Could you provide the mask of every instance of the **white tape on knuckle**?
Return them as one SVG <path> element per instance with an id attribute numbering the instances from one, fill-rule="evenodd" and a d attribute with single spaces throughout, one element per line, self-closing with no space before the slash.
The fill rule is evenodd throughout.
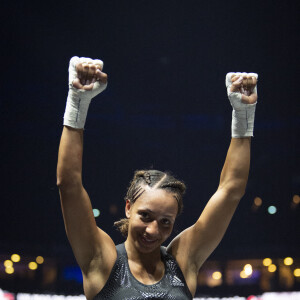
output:
<path id="1" fill-rule="evenodd" d="M 102 60 L 96 59 L 94 61 L 93 59 L 93 64 L 98 65 L 102 66 L 101 67 L 102 69 L 104 64 Z"/>
<path id="2" fill-rule="evenodd" d="M 248 73 L 249 76 L 254 77 L 257 79 L 258 78 L 258 74 L 256 73 Z"/>
<path id="3" fill-rule="evenodd" d="M 79 57 L 75 56 L 71 58 L 70 61 L 69 65 L 74 68 L 76 67 L 76 66 L 79 62 Z"/>
<path id="4" fill-rule="evenodd" d="M 226 74 L 225 84 L 226 86 L 227 87 L 232 84 L 231 78 L 233 74 L 234 76 L 234 72 L 230 72 Z"/>
<path id="5" fill-rule="evenodd" d="M 84 57 L 82 57 L 78 60 L 80 60 L 80 63 L 91 63 L 94 61 L 90 58 Z"/>

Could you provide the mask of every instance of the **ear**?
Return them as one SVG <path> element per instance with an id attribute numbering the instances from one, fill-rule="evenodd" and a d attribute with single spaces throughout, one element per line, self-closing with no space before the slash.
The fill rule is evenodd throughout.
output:
<path id="1" fill-rule="evenodd" d="M 128 219 L 130 218 L 131 208 L 132 206 L 130 200 L 127 199 L 126 201 L 125 210 L 125 214 Z"/>

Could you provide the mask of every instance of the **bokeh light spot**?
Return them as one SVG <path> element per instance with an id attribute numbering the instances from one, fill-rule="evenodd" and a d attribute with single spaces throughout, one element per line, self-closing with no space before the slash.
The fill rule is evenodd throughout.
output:
<path id="1" fill-rule="evenodd" d="M 296 277 L 300 277 L 300 269 L 298 268 L 294 270 L 294 276 Z"/>
<path id="2" fill-rule="evenodd" d="M 20 259 L 20 255 L 16 254 L 14 254 L 11 256 L 11 260 L 16 263 L 17 262 L 19 262 L 21 258 Z"/>
<path id="3" fill-rule="evenodd" d="M 246 264 L 244 267 L 244 271 L 247 276 L 250 276 L 252 274 L 253 270 L 251 265 L 250 264 Z"/>
<path id="4" fill-rule="evenodd" d="M 277 269 L 276 265 L 272 264 L 268 266 L 268 271 L 271 272 L 275 272 Z"/>
<path id="5" fill-rule="evenodd" d="M 13 266 L 13 262 L 10 260 L 6 260 L 4 261 L 4 265 L 7 269 L 7 267 L 12 267 Z"/>
<path id="6" fill-rule="evenodd" d="M 272 264 L 272 260 L 269 258 L 265 258 L 263 261 L 263 265 L 266 266 L 270 266 Z"/>
<path id="7" fill-rule="evenodd" d="M 118 210 L 118 209 L 117 205 L 113 204 L 111 205 L 110 205 L 109 209 L 110 213 L 114 215 L 117 214 Z"/>
<path id="8" fill-rule="evenodd" d="M 13 274 L 14 272 L 14 268 L 12 267 L 6 267 L 5 270 L 6 273 L 9 274 Z"/>
<path id="9" fill-rule="evenodd" d="M 257 206 L 261 206 L 262 204 L 262 199 L 260 197 L 256 197 L 254 200 L 254 204 Z"/>
<path id="10" fill-rule="evenodd" d="M 36 262 L 39 264 L 43 264 L 44 260 L 45 259 L 41 256 L 37 256 L 39 257 L 36 257 Z"/>
<path id="11" fill-rule="evenodd" d="M 298 204 L 300 203 L 300 196 L 298 195 L 294 195 L 293 198 L 293 203 Z"/>
<path id="12" fill-rule="evenodd" d="M 99 217 L 100 213 L 101 212 L 97 209 L 93 209 L 93 213 L 95 218 L 98 217 Z"/>
<path id="13" fill-rule="evenodd" d="M 275 214 L 277 212 L 277 208 L 274 206 L 269 206 L 268 209 L 268 213 L 271 214 Z"/>
<path id="14" fill-rule="evenodd" d="M 244 270 L 243 269 L 240 273 L 240 277 L 244 279 L 248 277 L 247 276 Z"/>
<path id="15" fill-rule="evenodd" d="M 28 265 L 29 269 L 32 270 L 36 270 L 38 266 L 36 262 L 30 262 Z"/>
<path id="16" fill-rule="evenodd" d="M 290 257 L 286 257 L 284 260 L 284 264 L 288 266 L 293 264 L 293 259 Z"/>
<path id="17" fill-rule="evenodd" d="M 212 274 L 212 278 L 215 280 L 219 280 L 223 277 L 222 276 L 221 272 L 217 271 Z"/>

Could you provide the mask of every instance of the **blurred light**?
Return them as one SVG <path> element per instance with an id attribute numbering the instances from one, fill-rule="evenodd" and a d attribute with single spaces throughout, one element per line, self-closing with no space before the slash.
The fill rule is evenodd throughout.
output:
<path id="1" fill-rule="evenodd" d="M 110 204 L 109 210 L 111 214 L 117 214 L 118 210 L 118 209 L 117 205 L 113 204 L 111 206 Z"/>
<path id="2" fill-rule="evenodd" d="M 36 262 L 30 262 L 28 265 L 29 269 L 34 270 L 36 270 L 38 266 Z"/>
<path id="3" fill-rule="evenodd" d="M 243 269 L 240 273 L 240 277 L 245 279 L 246 278 L 248 277 Z"/>
<path id="4" fill-rule="evenodd" d="M 93 209 L 93 213 L 95 218 L 99 216 L 100 215 L 100 211 L 97 209 Z"/>
<path id="5" fill-rule="evenodd" d="M 284 260 L 284 264 L 288 266 L 289 266 L 293 264 L 293 259 L 290 257 L 286 257 Z"/>
<path id="6" fill-rule="evenodd" d="M 263 261 L 263 265 L 266 266 L 270 266 L 272 264 L 272 260 L 269 258 L 265 258 Z"/>
<path id="7" fill-rule="evenodd" d="M 10 260 L 6 260 L 4 261 L 4 265 L 7 269 L 7 267 L 12 267 L 13 266 L 13 262 Z"/>
<path id="8" fill-rule="evenodd" d="M 299 269 L 295 269 L 294 272 L 294 276 L 296 277 L 300 277 L 300 269 L 298 268 Z"/>
<path id="9" fill-rule="evenodd" d="M 294 195 L 293 198 L 293 203 L 298 204 L 300 203 L 300 196 L 298 195 Z"/>
<path id="10" fill-rule="evenodd" d="M 65 267 L 63 270 L 63 278 L 67 280 L 74 280 L 78 282 L 78 283 L 82 283 L 83 277 L 82 278 L 82 273 L 79 267 L 77 266 L 73 266 L 69 267 Z M 86 299 L 85 297 L 84 299 Z"/>
<path id="11" fill-rule="evenodd" d="M 44 260 L 45 259 L 41 256 L 37 256 L 39 257 L 36 257 L 36 262 L 39 264 L 43 264 Z"/>
<path id="12" fill-rule="evenodd" d="M 262 199 L 260 197 L 256 197 L 254 200 L 254 204 L 257 206 L 261 206 L 262 204 Z"/>
<path id="13" fill-rule="evenodd" d="M 244 266 L 244 271 L 247 276 L 250 276 L 252 273 L 253 272 L 252 267 L 250 264 L 248 264 Z"/>
<path id="14" fill-rule="evenodd" d="M 271 272 L 275 272 L 277 269 L 276 265 L 272 264 L 268 266 L 268 271 Z"/>
<path id="15" fill-rule="evenodd" d="M 274 206 L 269 206 L 268 209 L 268 213 L 271 214 L 275 214 L 277 212 L 277 208 Z"/>
<path id="16" fill-rule="evenodd" d="M 7 274 L 11 274 L 14 273 L 14 268 L 12 267 L 7 267 L 6 266 L 5 271 Z"/>
<path id="17" fill-rule="evenodd" d="M 219 280 L 223 277 L 222 276 L 221 272 L 217 271 L 212 274 L 212 278 L 216 280 Z"/>
<path id="18" fill-rule="evenodd" d="M 11 256 L 11 260 L 16 263 L 17 262 L 21 261 L 20 260 L 20 255 L 16 254 L 14 254 Z"/>

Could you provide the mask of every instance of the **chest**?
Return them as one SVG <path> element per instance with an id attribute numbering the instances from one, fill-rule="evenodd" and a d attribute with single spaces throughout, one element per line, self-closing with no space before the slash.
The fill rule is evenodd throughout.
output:
<path id="1" fill-rule="evenodd" d="M 135 279 L 143 284 L 147 285 L 151 285 L 155 284 L 160 281 L 163 277 L 165 273 L 165 266 L 163 262 L 159 262 L 155 264 L 148 266 L 149 267 L 142 266 L 130 260 L 128 260 L 128 264 L 129 270 Z"/>
<path id="2" fill-rule="evenodd" d="M 165 256 L 161 264 L 148 268 L 142 268 L 137 264 L 130 262 L 126 254 L 118 253 L 118 258 L 113 268 L 109 278 L 102 290 L 92 299 L 95 300 L 121 300 L 119 299 L 126 300 L 132 299 L 143 300 L 153 299 L 170 300 L 190 300 L 193 298 L 186 283 L 183 275 L 175 260 Z"/>

